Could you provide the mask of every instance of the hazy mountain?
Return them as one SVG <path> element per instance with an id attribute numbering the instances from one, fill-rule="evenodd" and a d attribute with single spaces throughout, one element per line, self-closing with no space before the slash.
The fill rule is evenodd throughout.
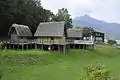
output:
<path id="1" fill-rule="evenodd" d="M 76 26 L 79 27 L 77 26 L 86 27 L 91 27 L 98 31 L 100 31 L 104 33 L 105 33 L 106 37 L 106 38 L 115 39 L 119 39 L 120 41 L 120 24 L 116 23 L 110 23 L 103 21 L 95 19 L 87 15 L 85 15 L 83 16 L 74 18 L 73 20 L 73 24 L 76 28 Z"/>

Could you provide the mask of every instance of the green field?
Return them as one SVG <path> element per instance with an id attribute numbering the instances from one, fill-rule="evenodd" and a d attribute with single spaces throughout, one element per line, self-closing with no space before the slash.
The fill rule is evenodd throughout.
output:
<path id="1" fill-rule="evenodd" d="M 80 78 L 80 73 L 83 68 L 90 64 L 99 63 L 100 63 L 107 66 L 108 67 L 110 71 L 112 76 L 118 77 L 120 72 L 120 49 L 115 48 L 117 47 L 106 46 L 102 46 L 98 45 L 100 46 L 96 46 L 94 50 L 70 50 L 67 55 L 64 55 L 60 53 L 56 52 L 50 52 L 35 50 L 22 51 L 4 50 L 0 50 L 0 58 L 2 61 L 2 65 L 1 63 L 3 73 L 2 78 L 2 80 L 79 80 Z"/>

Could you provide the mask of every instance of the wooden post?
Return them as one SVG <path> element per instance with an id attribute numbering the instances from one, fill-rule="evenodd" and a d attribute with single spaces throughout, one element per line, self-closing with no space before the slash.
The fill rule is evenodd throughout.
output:
<path id="1" fill-rule="evenodd" d="M 17 43 L 17 51 L 19 47 L 18 48 L 19 45 Z"/>
<path id="2" fill-rule="evenodd" d="M 68 49 L 70 49 L 70 44 L 68 44 Z"/>
<path id="3" fill-rule="evenodd" d="M 22 50 L 24 50 L 24 45 L 22 43 Z"/>
<path id="4" fill-rule="evenodd" d="M 8 49 L 11 49 L 11 45 L 9 43 L 8 45 Z"/>
<path id="5" fill-rule="evenodd" d="M 63 49 L 63 53 L 66 54 L 66 46 L 64 44 Z"/>
<path id="6" fill-rule="evenodd" d="M 43 43 L 41 46 L 41 50 L 43 50 Z"/>
<path id="7" fill-rule="evenodd" d="M 49 47 L 50 49 L 49 48 L 50 51 L 53 50 L 53 45 L 52 47 L 50 43 Z"/>
<path id="8" fill-rule="evenodd" d="M 35 45 L 35 49 L 39 49 L 37 47 L 37 44 L 33 44 Z"/>
<path id="9" fill-rule="evenodd" d="M 18 50 L 20 50 L 20 45 L 18 43 Z"/>
<path id="10" fill-rule="evenodd" d="M 14 44 L 12 44 L 12 49 L 14 49 Z"/>
<path id="11" fill-rule="evenodd" d="M 60 45 L 58 45 L 58 52 L 60 52 Z"/>
<path id="12" fill-rule="evenodd" d="M 94 43 L 92 46 L 92 49 L 94 49 Z"/>
<path id="13" fill-rule="evenodd" d="M 85 49 L 87 49 L 87 45 L 85 43 Z"/>
<path id="14" fill-rule="evenodd" d="M 41 50 L 41 46 L 42 45 L 38 44 L 40 50 Z"/>
<path id="15" fill-rule="evenodd" d="M 32 44 L 29 45 L 30 49 L 32 49 Z"/>
<path id="16" fill-rule="evenodd" d="M 83 49 L 85 49 L 85 45 L 83 43 Z"/>
<path id="17" fill-rule="evenodd" d="M 73 44 L 73 48 L 75 49 L 75 44 Z"/>
<path id="18" fill-rule="evenodd" d="M 42 51 L 43 49 L 43 38 L 42 40 Z"/>
<path id="19" fill-rule="evenodd" d="M 80 50 L 80 43 L 78 47 Z"/>
<path id="20" fill-rule="evenodd" d="M 21 48 L 20 44 L 18 44 L 19 48 L 20 51 L 21 49 Z"/>
<path id="21" fill-rule="evenodd" d="M 28 51 L 28 44 L 26 44 L 26 48 Z"/>

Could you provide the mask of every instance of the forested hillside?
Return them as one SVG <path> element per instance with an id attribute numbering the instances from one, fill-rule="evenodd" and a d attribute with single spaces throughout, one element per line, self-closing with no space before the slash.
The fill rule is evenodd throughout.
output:
<path id="1" fill-rule="evenodd" d="M 0 37 L 7 37 L 7 34 L 11 25 L 14 23 L 25 25 L 29 26 L 33 34 L 34 34 L 35 31 L 40 22 L 55 21 L 64 21 L 62 20 L 66 21 L 67 25 L 68 24 L 67 26 L 71 25 L 72 21 L 72 19 L 71 19 L 69 14 L 68 13 L 67 9 L 63 9 L 65 8 L 58 10 L 58 14 L 52 14 L 54 13 L 49 10 L 45 9 L 41 6 L 41 1 L 39 0 L 0 0 Z"/>

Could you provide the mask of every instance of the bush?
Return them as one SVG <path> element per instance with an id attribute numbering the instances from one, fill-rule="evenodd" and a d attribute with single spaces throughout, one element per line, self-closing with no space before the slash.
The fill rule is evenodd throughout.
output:
<path id="1" fill-rule="evenodd" d="M 115 40 L 108 40 L 108 44 L 111 45 L 113 45 L 117 43 Z"/>
<path id="2" fill-rule="evenodd" d="M 5 49 L 6 47 L 6 42 L 2 41 L 0 41 L 0 49 Z"/>
<path id="3" fill-rule="evenodd" d="M 92 65 L 91 63 L 91 65 L 84 68 L 84 71 L 81 76 L 80 80 L 109 80 L 110 79 L 109 70 L 104 66 L 100 64 L 98 64 Z"/>

